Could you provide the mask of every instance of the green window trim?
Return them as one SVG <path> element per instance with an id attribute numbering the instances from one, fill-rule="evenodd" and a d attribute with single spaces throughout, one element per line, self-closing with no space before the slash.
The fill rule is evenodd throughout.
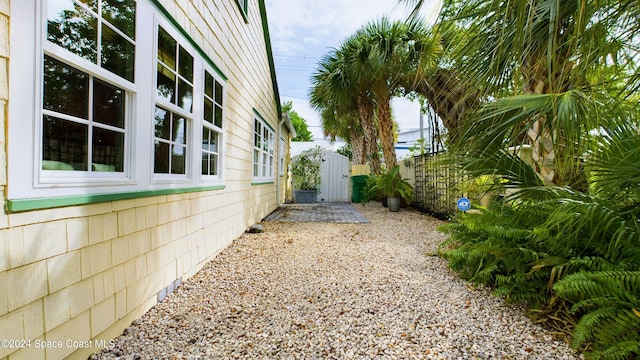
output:
<path id="1" fill-rule="evenodd" d="M 8 199 L 6 202 L 6 209 L 8 213 L 14 213 L 27 211 L 40 210 L 64 207 L 94 204 L 99 203 L 148 197 L 189 193 L 219 190 L 225 189 L 225 185 L 219 185 L 215 186 L 211 186 L 150 190 L 128 192 L 78 195 L 47 198 L 19 199 Z"/>
<path id="2" fill-rule="evenodd" d="M 256 116 L 269 128 L 275 133 L 277 133 L 276 132 L 273 126 L 267 121 L 265 119 L 260 113 L 257 109 L 253 108 L 253 111 Z"/>
<path id="3" fill-rule="evenodd" d="M 245 23 L 247 23 L 249 22 L 248 15 L 249 12 L 248 3 L 249 0 L 236 0 L 236 2 L 244 19 Z"/>

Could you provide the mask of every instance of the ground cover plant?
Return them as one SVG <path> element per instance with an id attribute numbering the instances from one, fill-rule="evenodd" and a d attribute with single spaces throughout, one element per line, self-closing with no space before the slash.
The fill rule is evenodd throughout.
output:
<path id="1" fill-rule="evenodd" d="M 449 161 L 464 170 L 472 179 L 486 176 L 499 177 L 502 198 L 491 205 L 457 217 L 455 221 L 443 227 L 451 236 L 442 253 L 452 268 L 467 280 L 493 286 L 496 293 L 512 301 L 525 301 L 544 322 L 570 334 L 572 345 L 594 359 L 636 359 L 640 353 L 640 147 L 638 47 L 640 4 L 636 1 L 577 1 L 541 0 L 522 2 L 474 0 L 470 1 L 445 1 L 439 28 L 445 41 L 446 59 L 441 65 L 465 76 L 463 85 L 474 96 L 457 127 L 449 129 Z"/>

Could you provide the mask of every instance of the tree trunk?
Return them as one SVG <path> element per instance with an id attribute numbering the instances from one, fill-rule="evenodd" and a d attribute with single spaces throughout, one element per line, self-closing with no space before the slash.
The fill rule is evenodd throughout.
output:
<path id="1" fill-rule="evenodd" d="M 387 97 L 379 100 L 378 105 L 378 124 L 380 140 L 382 145 L 384 159 L 387 170 L 393 169 L 397 163 L 395 150 L 394 147 L 394 140 L 393 125 L 390 106 L 390 98 Z"/>
<path id="2" fill-rule="evenodd" d="M 540 116 L 529 128 L 527 132 L 527 139 L 532 148 L 532 158 L 535 170 L 542 179 L 545 185 L 570 186 L 575 189 L 586 191 L 586 179 L 577 159 L 567 148 L 565 139 L 562 134 L 562 129 L 553 124 L 547 124 L 547 116 Z M 535 76 L 529 76 L 529 81 L 525 83 L 523 90 L 525 94 L 543 94 L 551 92 L 547 84 L 550 80 L 545 70 L 540 69 Z M 566 84 L 556 91 L 565 91 Z M 529 74 L 536 74 L 535 67 Z M 528 72 L 522 71 L 525 76 Z"/>
<path id="3" fill-rule="evenodd" d="M 355 165 L 361 165 L 365 163 L 365 147 L 364 134 L 361 132 L 353 131 L 350 133 L 350 137 L 349 141 L 352 149 L 352 163 Z"/>
<path id="4" fill-rule="evenodd" d="M 546 116 L 540 116 L 529 128 L 526 135 L 528 141 L 531 145 L 532 149 L 532 159 L 534 163 L 534 168 L 541 178 L 545 185 L 551 185 L 558 184 L 558 178 L 555 170 L 555 162 L 554 135 L 546 123 Z M 547 88 L 546 84 L 549 80 L 545 69 L 539 67 L 536 72 L 536 66 L 529 65 L 523 68 L 522 72 L 523 76 L 526 80 L 523 84 L 523 93 L 526 95 L 538 95 L 546 93 Z M 532 60 L 529 64 L 536 64 Z"/>
<path id="5" fill-rule="evenodd" d="M 381 166 L 377 151 L 377 135 L 374 118 L 374 106 L 369 99 L 362 97 L 358 100 L 359 106 L 359 110 L 362 128 L 364 133 L 365 151 L 365 161 L 369 161 L 372 174 L 379 174 L 381 171 Z"/>
<path id="6" fill-rule="evenodd" d="M 527 136 L 532 148 L 532 158 L 536 172 L 540 175 L 545 185 L 551 185 L 558 184 L 559 180 L 555 170 L 555 153 L 553 143 L 553 137 L 549 129 L 545 127 L 546 117 L 542 117 L 534 122 L 527 132 Z"/>
<path id="7" fill-rule="evenodd" d="M 367 148 L 367 154 L 366 158 L 369 163 L 371 172 L 373 174 L 380 174 L 382 169 L 381 162 L 378 152 L 378 147 L 377 136 L 374 136 L 372 142 L 366 144 Z M 373 130 L 375 131 L 375 126 Z"/>

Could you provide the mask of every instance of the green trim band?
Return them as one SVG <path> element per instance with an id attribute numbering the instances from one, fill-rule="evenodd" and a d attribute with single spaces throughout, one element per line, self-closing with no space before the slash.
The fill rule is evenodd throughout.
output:
<path id="1" fill-rule="evenodd" d="M 12 213 L 72 206 L 84 205 L 98 203 L 148 197 L 206 191 L 221 190 L 225 188 L 224 184 L 215 186 L 153 190 L 117 193 L 95 194 L 45 198 L 23 199 L 10 199 L 6 201 L 7 212 Z"/>
<path id="2" fill-rule="evenodd" d="M 281 102 L 277 80 L 275 66 L 271 41 L 266 10 L 265 0 L 258 0 L 261 17 L 263 30 L 264 41 L 265 41 L 268 60 L 269 64 L 273 90 L 278 114 L 278 119 L 280 120 L 282 116 L 282 111 Z"/>
<path id="3" fill-rule="evenodd" d="M 187 39 L 191 46 L 193 46 L 199 54 L 216 72 L 224 81 L 228 81 L 227 77 L 222 71 L 195 41 L 158 0 L 151 0 L 156 7 L 171 24 Z"/>
<path id="4" fill-rule="evenodd" d="M 271 185 L 275 184 L 275 181 L 267 181 L 263 182 L 252 182 L 251 184 L 252 186 L 265 185 Z"/>

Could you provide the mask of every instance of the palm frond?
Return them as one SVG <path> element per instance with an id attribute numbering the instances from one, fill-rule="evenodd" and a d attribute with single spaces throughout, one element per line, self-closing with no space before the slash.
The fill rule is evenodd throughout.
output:
<path id="1" fill-rule="evenodd" d="M 640 207 L 640 166 L 640 134 L 637 127 L 631 122 L 621 122 L 616 126 L 600 128 L 598 142 L 587 165 L 587 170 L 591 176 L 594 194 L 605 194 L 605 196 L 613 196 L 627 204 L 632 212 Z M 640 213 L 635 212 L 637 217 Z"/>

